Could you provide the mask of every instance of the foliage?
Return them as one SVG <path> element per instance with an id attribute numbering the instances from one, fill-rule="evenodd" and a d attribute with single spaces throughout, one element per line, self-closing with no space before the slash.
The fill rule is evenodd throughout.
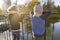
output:
<path id="1" fill-rule="evenodd" d="M 51 14 L 52 13 L 46 20 L 46 26 L 50 26 L 50 23 L 54 23 L 58 21 L 59 19 L 60 21 L 60 6 L 56 6 L 55 7 L 54 2 L 49 2 L 48 0 L 47 4 L 44 4 L 43 6 L 45 11 L 46 10 L 50 10 Z"/>
<path id="2" fill-rule="evenodd" d="M 28 3 L 29 12 L 30 11 L 32 11 L 34 6 L 37 4 L 39 4 L 41 3 L 37 1 L 39 0 L 34 0 L 36 1 L 33 0 L 32 1 Z"/>
<path id="3" fill-rule="evenodd" d="M 2 13 L 2 9 L 0 7 L 0 13 Z"/>
<path id="4" fill-rule="evenodd" d="M 46 26 L 50 26 L 50 23 L 54 23 L 53 24 L 59 21 L 60 19 L 60 14 L 52 13 L 46 20 Z"/>

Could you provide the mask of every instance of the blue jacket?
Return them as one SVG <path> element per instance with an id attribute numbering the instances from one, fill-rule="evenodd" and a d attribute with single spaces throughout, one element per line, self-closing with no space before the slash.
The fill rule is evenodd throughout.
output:
<path id="1" fill-rule="evenodd" d="M 34 34 L 40 35 L 44 34 L 45 30 L 45 19 L 51 14 L 48 10 L 47 12 L 43 12 L 45 13 L 41 16 L 39 17 L 34 17 L 32 16 L 31 18 L 32 30 Z"/>

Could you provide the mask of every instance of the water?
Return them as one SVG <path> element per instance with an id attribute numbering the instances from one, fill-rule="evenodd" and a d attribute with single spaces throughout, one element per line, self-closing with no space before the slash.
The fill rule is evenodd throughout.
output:
<path id="1" fill-rule="evenodd" d="M 54 23 L 54 27 L 53 27 L 53 24 L 50 24 L 50 27 L 48 27 L 46 31 L 48 31 L 48 32 L 46 32 L 46 40 L 60 40 L 60 22 L 56 22 L 56 23 Z M 49 30 L 49 31 L 48 30 Z"/>
<path id="2" fill-rule="evenodd" d="M 54 24 L 54 40 L 60 40 L 60 22 L 58 22 Z"/>

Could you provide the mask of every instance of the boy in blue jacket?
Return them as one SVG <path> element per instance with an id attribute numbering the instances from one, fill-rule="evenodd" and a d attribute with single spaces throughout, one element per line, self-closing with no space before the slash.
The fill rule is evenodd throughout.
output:
<path id="1" fill-rule="evenodd" d="M 32 30 L 34 34 L 35 40 L 44 40 L 44 36 L 45 28 L 45 20 L 50 14 L 49 10 L 48 12 L 47 10 L 43 15 L 43 7 L 38 4 L 39 5 L 35 5 L 34 8 L 34 13 L 33 11 L 34 15 L 31 17 L 32 29 Z"/>

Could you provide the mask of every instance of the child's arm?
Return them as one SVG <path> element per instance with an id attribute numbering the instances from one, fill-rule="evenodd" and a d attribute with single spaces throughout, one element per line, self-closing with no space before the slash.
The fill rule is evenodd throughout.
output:
<path id="1" fill-rule="evenodd" d="M 44 14 L 40 17 L 43 19 L 49 18 L 47 17 L 51 15 L 51 12 L 49 11 L 48 11 L 44 12 Z"/>
<path id="2" fill-rule="evenodd" d="M 32 10 L 30 13 L 30 17 L 32 17 L 34 13 L 33 12 Z"/>

